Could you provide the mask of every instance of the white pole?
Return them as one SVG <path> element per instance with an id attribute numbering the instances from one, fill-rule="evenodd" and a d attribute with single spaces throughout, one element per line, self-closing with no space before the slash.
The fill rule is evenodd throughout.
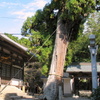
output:
<path id="1" fill-rule="evenodd" d="M 95 45 L 95 35 L 91 34 L 89 37 L 90 41 L 90 46 L 89 47 L 91 55 L 91 60 L 92 74 L 92 89 L 96 89 L 98 85 L 97 76 L 97 69 L 96 58 L 98 46 Z"/>
<path id="2" fill-rule="evenodd" d="M 91 60 L 92 72 L 92 88 L 95 89 L 96 89 L 98 85 L 96 84 L 98 84 L 97 79 L 97 69 L 96 58 L 96 54 L 97 46 L 93 47 L 95 48 L 90 47 L 91 55 Z"/>

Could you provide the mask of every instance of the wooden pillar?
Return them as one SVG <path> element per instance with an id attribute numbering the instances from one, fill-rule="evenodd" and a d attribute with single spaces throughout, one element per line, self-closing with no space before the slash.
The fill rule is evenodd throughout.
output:
<path id="1" fill-rule="evenodd" d="M 25 94 L 25 85 L 22 86 L 22 90 Z"/>
<path id="2" fill-rule="evenodd" d="M 24 69 L 25 63 L 24 65 L 24 60 L 21 62 L 23 63 L 21 67 L 22 67 L 22 79 L 24 82 Z"/>
<path id="3" fill-rule="evenodd" d="M 1 85 L 2 83 L 2 61 L 1 63 Z M 1 51 L 0 57 L 1 55 L 2 57 L 3 52 L 3 48 L 2 46 L 0 51 Z"/>
<path id="4" fill-rule="evenodd" d="M 13 58 L 13 56 L 12 58 L 13 54 L 14 53 L 10 52 L 11 60 L 10 71 L 10 77 L 12 80 L 12 66 L 13 60 L 12 62 Z"/>

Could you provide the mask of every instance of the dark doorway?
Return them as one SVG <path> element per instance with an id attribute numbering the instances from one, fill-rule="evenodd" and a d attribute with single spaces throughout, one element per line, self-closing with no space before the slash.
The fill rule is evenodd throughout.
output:
<path id="1" fill-rule="evenodd" d="M 79 91 L 83 90 L 87 90 L 91 91 L 92 89 L 92 83 L 91 78 L 82 77 L 78 77 L 74 79 L 74 93 L 77 95 L 79 95 Z"/>

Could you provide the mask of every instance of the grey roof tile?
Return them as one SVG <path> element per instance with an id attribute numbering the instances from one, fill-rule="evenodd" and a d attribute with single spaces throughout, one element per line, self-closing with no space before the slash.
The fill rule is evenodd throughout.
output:
<path id="1" fill-rule="evenodd" d="M 66 72 L 91 72 L 92 71 L 91 64 L 92 63 L 72 63 L 72 64 L 68 66 Z M 100 63 L 97 63 L 97 72 L 100 72 Z"/>

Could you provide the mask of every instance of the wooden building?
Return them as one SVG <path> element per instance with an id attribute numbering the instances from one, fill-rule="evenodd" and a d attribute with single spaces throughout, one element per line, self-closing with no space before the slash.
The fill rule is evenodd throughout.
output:
<path id="1" fill-rule="evenodd" d="M 5 84 L 13 78 L 21 80 L 25 79 L 24 78 L 24 66 L 25 62 L 27 62 L 30 56 L 28 55 L 26 51 L 29 50 L 25 47 L 24 47 L 21 45 L 15 42 L 9 38 L 5 35 L 4 34 L 0 34 L 0 72 L 1 84 Z"/>
<path id="2" fill-rule="evenodd" d="M 67 69 L 62 78 L 63 86 L 62 84 L 63 95 L 66 96 L 72 96 L 73 94 L 78 95 L 82 93 L 83 96 L 83 92 L 83 90 L 85 94 L 84 95 L 89 95 L 89 96 L 91 95 L 92 87 L 92 74 L 91 63 L 87 63 L 83 62 L 81 63 L 72 63 L 71 65 L 67 66 Z M 98 81 L 98 86 L 100 86 L 100 63 L 97 63 L 97 67 Z M 41 78 L 43 81 L 43 89 L 47 81 L 47 77 L 43 77 Z"/>
<path id="3" fill-rule="evenodd" d="M 92 91 L 92 70 L 91 63 L 81 62 L 83 63 L 73 63 L 67 67 L 67 68 L 66 72 L 70 74 L 69 75 L 70 79 L 68 83 L 70 83 L 70 88 L 73 94 L 78 94 L 82 91 L 86 91 L 84 92 L 88 91 L 88 92 Z M 97 66 L 98 83 L 98 86 L 100 86 L 100 64 L 98 61 Z"/>

